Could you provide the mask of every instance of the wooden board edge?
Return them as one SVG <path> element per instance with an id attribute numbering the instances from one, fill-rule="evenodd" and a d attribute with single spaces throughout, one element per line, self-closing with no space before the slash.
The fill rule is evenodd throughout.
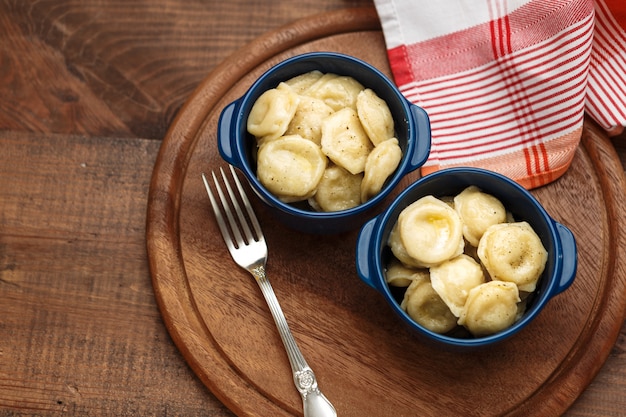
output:
<path id="1" fill-rule="evenodd" d="M 522 405 L 508 414 L 512 416 L 525 416 L 534 415 L 539 416 L 560 414 L 569 409 L 597 375 L 606 361 L 619 336 L 626 314 L 626 199 L 626 176 L 618 155 L 608 137 L 600 127 L 590 119 L 585 119 L 581 145 L 594 163 L 603 195 L 611 203 L 607 205 L 607 214 L 609 241 L 615 242 L 617 255 L 609 260 L 605 267 L 607 275 L 612 277 L 601 290 L 601 296 L 595 302 L 594 320 L 585 329 L 577 341 L 572 354 L 566 358 L 554 374 Z M 616 317 L 622 317 L 622 322 L 615 320 L 601 320 L 596 317 Z M 590 350 L 602 352 L 601 356 L 585 355 Z"/>

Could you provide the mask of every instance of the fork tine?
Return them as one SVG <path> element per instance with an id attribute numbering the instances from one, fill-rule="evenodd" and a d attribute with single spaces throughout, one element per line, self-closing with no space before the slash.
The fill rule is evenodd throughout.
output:
<path id="1" fill-rule="evenodd" d="M 251 204 L 235 171 L 232 165 L 229 165 L 229 167 L 233 177 L 240 196 L 246 209 L 249 218 L 254 228 L 255 236 L 256 234 L 255 240 L 260 241 L 264 239 L 262 230 L 257 218 L 252 208 Z"/>
<path id="2" fill-rule="evenodd" d="M 229 230 L 224 221 L 224 217 L 222 211 L 219 204 L 212 191 L 208 181 L 204 173 L 201 173 L 202 177 L 205 187 L 207 193 L 216 219 L 221 232 L 227 244 L 232 245 L 232 240 Z"/>
<path id="3" fill-rule="evenodd" d="M 217 192 L 223 207 L 236 243 L 237 247 L 241 247 L 245 242 L 233 214 L 233 206 L 236 211 L 238 211 L 238 203 L 233 197 L 232 191 L 230 190 L 230 186 L 227 180 L 224 176 L 222 171 L 222 176 L 230 198 L 230 203 L 228 200 L 220 185 L 215 172 L 212 172 L 213 181 L 214 181 Z"/>
<path id="4" fill-rule="evenodd" d="M 216 219 L 222 235 L 229 249 L 235 248 L 235 245 L 231 233 L 224 219 L 224 215 L 220 206 L 212 191 L 204 172 L 202 174 L 203 181 Z M 223 194 L 214 174 L 212 172 L 214 181 L 218 193 L 220 197 L 220 201 L 227 215 L 233 217 L 230 214 L 230 210 L 225 206 L 225 202 Z M 232 222 L 229 218 L 229 221 L 232 225 Z M 234 230 L 237 231 L 236 227 Z"/>
<path id="5" fill-rule="evenodd" d="M 258 239 L 253 235 L 248 223 L 229 181 L 226 176 L 224 170 L 220 166 L 220 171 L 229 196 L 238 218 L 239 219 L 239 223 L 248 243 Z M 244 206 L 248 207 L 249 203 L 241 185 L 237 176 L 232 166 L 230 164 L 231 174 L 239 192 L 239 197 L 243 200 Z M 253 221 L 252 216 L 249 210 L 247 210 L 252 222 Z"/>

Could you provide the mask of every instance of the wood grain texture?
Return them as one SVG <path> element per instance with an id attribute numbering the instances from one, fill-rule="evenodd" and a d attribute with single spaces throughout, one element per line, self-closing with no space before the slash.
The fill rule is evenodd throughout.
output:
<path id="1" fill-rule="evenodd" d="M 0 8 L 0 61 L 2 65 L 0 78 L 0 124 L 7 129 L 122 137 L 162 138 L 176 112 L 209 71 L 238 48 L 270 29 L 317 12 L 372 3 L 364 0 L 344 0 L 298 1 L 297 5 L 287 0 L 264 2 L 233 0 L 225 2 L 194 0 L 121 1 L 45 0 L 1 0 Z"/>
<path id="2" fill-rule="evenodd" d="M 608 139 L 590 122 L 586 125 L 584 141 L 570 170 L 561 180 L 533 192 L 551 213 L 574 231 L 579 243 L 579 273 L 572 288 L 553 301 L 528 331 L 503 345 L 467 355 L 437 351 L 420 344 L 394 319 L 380 297 L 356 279 L 353 255 L 355 233 L 332 237 L 302 235 L 281 227 L 257 204 L 270 246 L 270 276 L 295 333 L 324 390 L 341 415 L 542 415 L 562 414 L 592 380 L 608 356 L 623 323 L 626 261 L 620 248 L 626 245 L 626 235 L 622 231 L 626 216 L 623 194 L 625 187 L 624 171 Z M 307 51 L 330 50 L 357 55 L 389 74 L 382 36 L 368 11 L 327 15 L 318 22 L 298 22 L 290 27 L 284 51 L 279 53 L 283 32 L 273 33 L 250 44 L 220 66 L 201 85 L 174 122 L 161 150 L 151 185 L 148 218 L 148 247 L 157 298 L 172 337 L 202 381 L 239 416 L 301 415 L 299 398 L 290 380 L 288 364 L 272 322 L 251 278 L 231 261 L 208 210 L 199 172 L 223 165 L 216 150 L 216 125 L 222 107 L 239 96 L 265 70 L 286 57 Z M 352 23 L 340 24 L 343 17 Z"/>
<path id="3" fill-rule="evenodd" d="M 145 241 L 145 228 L 148 187 L 162 139 L 177 114 L 203 80 L 230 55 L 271 30 L 320 12 L 372 4 L 371 0 L 275 0 L 271 1 L 241 0 L 217 1 L 205 0 L 0 0 L 0 416 L 233 416 L 192 371 L 170 337 L 157 306 L 149 272 Z M 621 416 L 626 406 L 626 325 L 601 370 L 565 415 L 569 416 Z M 300 278 L 294 274 L 279 280 L 281 302 L 290 296 L 289 291 L 298 287 Z M 612 139 L 622 161 L 626 162 L 626 137 Z M 253 304 L 246 298 L 254 315 L 264 316 L 262 303 Z M 324 294 L 324 287 L 307 280 L 310 292 Z M 330 295 L 340 301 L 352 299 L 346 291 Z M 293 323 L 300 335 L 308 329 Z M 365 306 L 353 306 L 357 317 Z M 581 176 L 595 185 L 593 175 Z M 366 57 L 378 61 L 379 52 Z M 309 340 L 305 348 L 320 342 Z M 205 203 L 198 194 L 197 205 Z"/>
<path id="4" fill-rule="evenodd" d="M 144 239 L 145 200 L 151 169 L 160 144 L 154 140 L 110 139 L 0 132 L 0 198 L 2 205 L 0 216 L 0 334 L 0 415 L 135 415 L 202 414 L 206 403 L 205 391 L 185 366 L 163 327 L 148 276 Z M 164 382 L 174 379 L 187 386 L 185 396 L 172 394 L 163 387 Z M 214 415 L 228 415 L 216 403 Z"/>

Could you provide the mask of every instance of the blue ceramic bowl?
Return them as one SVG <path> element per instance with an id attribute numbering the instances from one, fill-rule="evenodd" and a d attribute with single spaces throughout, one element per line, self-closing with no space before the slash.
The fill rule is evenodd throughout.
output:
<path id="1" fill-rule="evenodd" d="M 568 228 L 552 219 L 538 201 L 526 190 L 518 184 L 505 176 L 486 170 L 471 168 L 453 168 L 442 170 L 426 176 L 415 182 L 398 196 L 385 211 L 365 224 L 359 232 L 356 251 L 357 272 L 362 280 L 382 294 L 395 313 L 424 341 L 453 350 L 469 350 L 490 345 L 504 340 L 517 333 L 535 318 L 550 299 L 568 288 L 574 280 L 577 267 L 577 252 L 575 238 Z M 516 221 L 527 221 L 539 236 L 548 253 L 547 263 L 536 289 L 528 303 L 526 311 L 522 318 L 506 330 L 484 337 L 459 337 L 438 334 L 427 329 L 412 320 L 408 314 L 400 308 L 401 297 L 387 285 L 384 275 L 384 269 L 393 255 L 387 245 L 389 235 L 401 211 L 411 203 L 426 195 L 433 195 L 437 197 L 456 195 L 470 185 L 474 185 L 498 198 L 513 215 Z"/>
<path id="2" fill-rule="evenodd" d="M 261 76 L 242 97 L 226 106 L 222 112 L 218 124 L 218 147 L 221 157 L 230 164 L 241 170 L 250 183 L 253 190 L 269 208 L 276 218 L 291 228 L 308 233 L 329 234 L 356 229 L 372 216 L 376 214 L 374 210 L 394 188 L 403 177 L 421 166 L 428 157 L 431 143 L 429 118 L 422 108 L 410 103 L 387 77 L 374 67 L 356 58 L 336 53 L 308 53 L 287 59 L 273 67 Z M 335 212 L 316 212 L 308 208 L 282 202 L 268 191 L 258 180 L 256 174 L 256 145 L 255 138 L 247 132 L 247 118 L 254 103 L 262 93 L 293 77 L 314 70 L 341 75 L 351 76 L 367 88 L 374 90 L 388 105 L 394 119 L 396 134 L 403 153 L 403 157 L 393 176 L 389 178 L 380 193 L 364 204 L 351 209 Z"/>

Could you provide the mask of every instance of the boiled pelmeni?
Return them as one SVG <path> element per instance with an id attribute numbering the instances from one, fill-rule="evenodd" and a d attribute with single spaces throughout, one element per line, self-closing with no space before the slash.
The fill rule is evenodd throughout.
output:
<path id="1" fill-rule="evenodd" d="M 428 278 L 419 278 L 412 281 L 406 291 L 402 302 L 401 307 L 415 322 L 432 331 L 441 334 L 446 333 L 456 327 L 457 323 L 457 319 L 433 288 Z"/>
<path id="2" fill-rule="evenodd" d="M 408 267 L 421 268 L 425 267 L 423 264 L 410 256 L 401 240 L 397 222 L 396 222 L 389 235 L 387 243 L 391 250 L 393 255 L 397 259 L 403 264 Z"/>
<path id="3" fill-rule="evenodd" d="M 372 89 L 365 89 L 358 94 L 356 101 L 356 105 L 357 113 L 365 131 L 368 135 L 370 139 L 376 146 L 380 143 L 394 137 L 394 123 L 391 112 L 386 102 L 379 97 Z"/>
<path id="4" fill-rule="evenodd" d="M 335 111 L 321 100 L 311 97 L 301 96 L 296 111 L 285 132 L 285 135 L 297 134 L 312 141 L 318 145 L 321 145 L 321 129 L 322 121 Z"/>
<path id="5" fill-rule="evenodd" d="M 309 87 L 301 93 L 305 95 L 323 100 L 328 105 L 336 111 L 346 108 L 351 108 L 356 110 L 356 101 L 358 94 L 365 88 L 356 80 L 349 76 L 342 76 L 332 73 L 325 73 Z"/>
<path id="6" fill-rule="evenodd" d="M 391 138 L 381 142 L 371 151 L 366 160 L 364 170 L 364 177 L 361 186 L 361 201 L 365 202 L 379 193 L 382 189 L 385 182 L 394 172 L 397 168 L 402 158 L 402 151 L 398 144 L 397 138 Z"/>
<path id="7" fill-rule="evenodd" d="M 391 286 L 398 287 L 408 287 L 411 283 L 413 281 L 417 279 L 428 279 L 429 273 L 427 269 L 416 269 L 407 267 L 397 260 L 393 260 L 387 267 L 384 274 L 386 282 Z"/>
<path id="8" fill-rule="evenodd" d="M 318 70 L 314 70 L 309 72 L 298 75 L 284 82 L 293 89 L 297 94 L 302 94 L 309 88 L 318 80 L 323 76 L 322 72 Z"/>
<path id="9" fill-rule="evenodd" d="M 441 264 L 430 268 L 430 276 L 432 285 L 434 289 L 450 309 L 456 317 L 460 317 L 463 311 L 470 290 L 485 282 L 485 279 L 482 268 L 475 260 L 464 254 L 460 255 Z"/>
<path id="10" fill-rule="evenodd" d="M 353 174 L 358 174 L 364 171 L 367 158 L 373 147 L 371 142 L 362 127 L 355 110 L 351 108 L 343 108 L 324 119 L 322 126 L 321 149 L 334 163 L 344 168 Z"/>
<path id="11" fill-rule="evenodd" d="M 323 211 L 327 212 L 345 210 L 358 206 L 361 202 L 360 197 L 361 183 L 363 178 L 362 174 L 352 174 L 339 166 L 330 164 L 326 169 L 318 185 L 316 194 L 312 197 L 311 205 L 319 211 Z"/>
<path id="12" fill-rule="evenodd" d="M 530 225 L 526 222 L 496 224 L 488 228 L 479 242 L 477 253 L 482 263 L 493 280 L 512 282 L 518 286 L 520 291 L 531 292 L 535 290 L 537 282 L 544 270 L 548 255 L 539 237 Z"/>
<path id="13" fill-rule="evenodd" d="M 463 234 L 466 240 L 473 246 L 478 246 L 480 239 L 489 226 L 500 223 L 504 223 L 507 219 L 507 213 L 502 203 L 495 196 L 482 192 L 477 186 L 470 186 L 454 197 L 454 206 L 463 223 Z"/>
<path id="14" fill-rule="evenodd" d="M 459 255 L 463 253 L 464 245 L 462 230 L 462 223 L 456 211 L 443 201 L 432 196 L 425 196 L 403 209 L 398 218 L 398 231 L 403 245 L 408 255 L 424 267 L 434 266 Z"/>
<path id="15" fill-rule="evenodd" d="M 260 181 L 270 192 L 285 202 L 292 202 L 306 200 L 314 194 L 327 165 L 327 159 L 318 146 L 312 142 L 297 135 L 291 135 L 270 141 L 259 147 L 257 161 L 257 174 Z"/>
<path id="16" fill-rule="evenodd" d="M 270 89 L 266 91 L 256 100 L 251 109 L 247 121 L 247 130 L 258 139 L 266 138 L 271 139 L 282 136 L 285 132 L 296 111 L 299 101 L 299 96 L 291 88 L 283 86 L 284 87 Z"/>
<path id="17" fill-rule="evenodd" d="M 493 334 L 503 330 L 511 326 L 518 317 L 518 306 L 517 304 L 520 300 L 517 286 L 513 283 L 500 281 L 489 281 L 478 286 L 470 290 L 464 309 L 459 319 L 458 324 L 465 326 L 474 336 L 483 336 Z"/>

